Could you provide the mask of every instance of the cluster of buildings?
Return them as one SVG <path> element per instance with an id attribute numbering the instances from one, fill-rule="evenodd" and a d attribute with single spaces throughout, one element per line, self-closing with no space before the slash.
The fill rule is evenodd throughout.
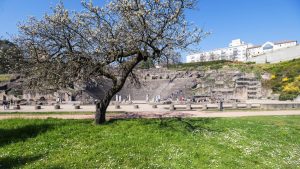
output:
<path id="1" fill-rule="evenodd" d="M 254 45 L 250 43 L 246 43 L 240 39 L 234 39 L 226 48 L 222 48 L 204 52 L 192 54 L 187 56 L 187 63 L 196 62 L 214 61 L 217 60 L 226 60 L 239 61 L 246 62 L 250 59 L 260 55 L 272 52 L 278 50 L 295 46 L 297 46 L 297 41 L 291 40 L 292 41 L 272 42 L 267 42 L 261 45 L 254 46 Z"/>

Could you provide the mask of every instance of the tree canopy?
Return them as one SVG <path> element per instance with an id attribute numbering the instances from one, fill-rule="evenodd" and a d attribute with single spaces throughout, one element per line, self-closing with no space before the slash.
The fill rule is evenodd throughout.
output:
<path id="1" fill-rule="evenodd" d="M 0 74 L 3 74 L 15 72 L 18 71 L 15 69 L 19 68 L 18 66 L 22 58 L 22 57 L 20 54 L 19 50 L 16 45 L 11 42 L 7 40 L 0 40 Z"/>
<path id="2" fill-rule="evenodd" d="M 16 41 L 26 59 L 23 74 L 29 77 L 28 85 L 33 87 L 53 89 L 66 88 L 74 83 L 79 84 L 95 83 L 98 84 L 108 80 L 112 83 L 112 86 L 107 92 L 103 98 L 97 104 L 96 123 L 101 123 L 105 121 L 105 112 L 110 100 L 115 94 L 121 90 L 127 78 L 136 78 L 133 70 L 140 62 L 149 60 L 170 59 L 178 56 L 178 51 L 183 50 L 187 50 L 189 46 L 199 42 L 205 34 L 202 30 L 192 25 L 186 21 L 184 10 L 193 8 L 195 4 L 195 0 L 112 0 L 103 7 L 99 7 L 90 2 L 81 2 L 85 10 L 78 12 L 70 12 L 64 8 L 63 4 L 60 4 L 53 9 L 53 14 L 49 15 L 45 15 L 42 19 L 31 18 L 25 23 L 20 26 L 20 33 Z"/>

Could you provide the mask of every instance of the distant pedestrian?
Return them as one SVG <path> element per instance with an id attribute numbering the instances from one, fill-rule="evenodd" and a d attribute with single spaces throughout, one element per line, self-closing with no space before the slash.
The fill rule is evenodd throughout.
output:
<path id="1" fill-rule="evenodd" d="M 6 102 L 7 101 L 3 100 L 2 105 L 3 105 L 3 109 L 6 110 Z"/>
<path id="2" fill-rule="evenodd" d="M 60 98 L 58 96 L 56 100 L 57 104 L 60 103 Z"/>
<path id="3" fill-rule="evenodd" d="M 3 103 L 3 109 L 6 110 L 7 108 L 7 104 L 6 100 L 3 100 L 2 105 Z"/>
<path id="4" fill-rule="evenodd" d="M 223 105 L 223 101 L 221 99 L 220 102 L 220 111 L 223 111 L 224 109 Z"/>
<path id="5" fill-rule="evenodd" d="M 6 106 L 8 110 L 10 106 L 10 101 L 6 102 L 7 103 Z"/>

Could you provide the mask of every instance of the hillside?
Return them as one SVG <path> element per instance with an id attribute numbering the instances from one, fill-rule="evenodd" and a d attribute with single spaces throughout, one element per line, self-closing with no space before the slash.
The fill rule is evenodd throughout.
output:
<path id="1" fill-rule="evenodd" d="M 179 64 L 170 66 L 170 69 L 175 70 L 212 70 L 216 69 L 219 70 L 226 69 L 230 69 L 239 70 L 243 72 L 251 73 L 251 72 L 257 75 L 270 74 L 270 78 L 267 80 L 262 80 L 263 86 L 268 87 L 272 89 L 274 93 L 280 94 L 280 100 L 291 100 L 297 97 L 300 93 L 300 59 L 294 59 L 289 61 L 271 64 L 255 64 L 251 62 L 246 63 L 240 62 L 225 61 L 221 60 L 222 61 L 203 62 L 187 63 Z"/>
<path id="2" fill-rule="evenodd" d="M 222 93 L 234 93 L 230 97 L 235 98 L 240 97 L 246 99 L 273 98 L 277 99 L 278 95 L 280 100 L 292 100 L 300 94 L 300 59 L 295 59 L 295 60 L 273 64 L 260 64 L 224 61 L 218 61 L 170 65 L 169 69 L 138 69 L 137 71 L 142 83 L 142 85 L 138 88 L 132 86 L 128 80 L 123 89 L 118 93 L 125 97 L 131 95 L 131 98 L 135 100 L 145 100 L 147 93 L 151 99 L 158 95 L 162 98 L 171 98 L 176 99 L 182 96 L 191 97 L 195 95 L 210 96 L 216 95 L 214 97 Z M 241 85 L 238 79 L 242 80 L 246 77 L 252 81 L 256 81 L 256 86 L 252 86 L 248 86 L 249 90 L 254 90 L 253 88 L 255 87 L 255 97 L 243 95 L 242 93 L 247 93 L 247 91 L 239 91 L 238 87 Z M 86 88 L 86 92 L 92 97 L 96 95 L 102 96 L 104 92 L 110 85 L 108 84 L 95 89 L 91 88 Z M 6 85 L 5 81 L 10 81 L 8 75 L 2 75 L 0 78 L 0 82 L 7 87 L 14 86 L 12 82 L 6 82 L 12 85 Z M 269 95 L 272 91 L 274 95 Z"/>

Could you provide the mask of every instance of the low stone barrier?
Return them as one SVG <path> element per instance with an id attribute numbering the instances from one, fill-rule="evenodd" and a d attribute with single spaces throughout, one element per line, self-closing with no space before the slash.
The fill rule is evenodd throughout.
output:
<path id="1" fill-rule="evenodd" d="M 134 109 L 139 109 L 139 105 L 134 105 L 134 107 L 133 105 Z"/>
<path id="2" fill-rule="evenodd" d="M 278 109 L 276 110 L 292 109 L 300 109 L 300 103 L 280 103 L 276 104 L 278 103 L 274 103 L 272 104 L 261 104 L 261 109 L 266 109 L 264 110 L 272 109 L 270 110 L 274 109 L 272 110 L 276 109 L 274 110 Z"/>
<path id="3" fill-rule="evenodd" d="M 206 109 L 219 109 L 219 104 L 209 104 L 211 105 L 206 105 Z"/>
<path id="4" fill-rule="evenodd" d="M 241 103 L 243 104 L 237 104 L 237 108 L 247 108 L 247 104 Z"/>
<path id="5" fill-rule="evenodd" d="M 228 104 L 224 104 L 223 107 L 225 109 L 255 109 L 272 110 L 276 110 L 295 109 L 300 109 L 300 103 L 226 103 Z M 214 110 L 220 109 L 220 104 L 203 104 L 201 108 L 203 109 L 201 110 L 216 109 Z M 188 109 L 188 108 L 189 107 L 185 108 Z"/>
<path id="6" fill-rule="evenodd" d="M 152 105 L 152 108 L 157 108 L 157 107 L 156 103 L 155 105 Z"/>
<path id="7" fill-rule="evenodd" d="M 250 105 L 253 107 L 251 108 L 257 109 L 261 107 L 261 104 L 255 103 Z"/>

